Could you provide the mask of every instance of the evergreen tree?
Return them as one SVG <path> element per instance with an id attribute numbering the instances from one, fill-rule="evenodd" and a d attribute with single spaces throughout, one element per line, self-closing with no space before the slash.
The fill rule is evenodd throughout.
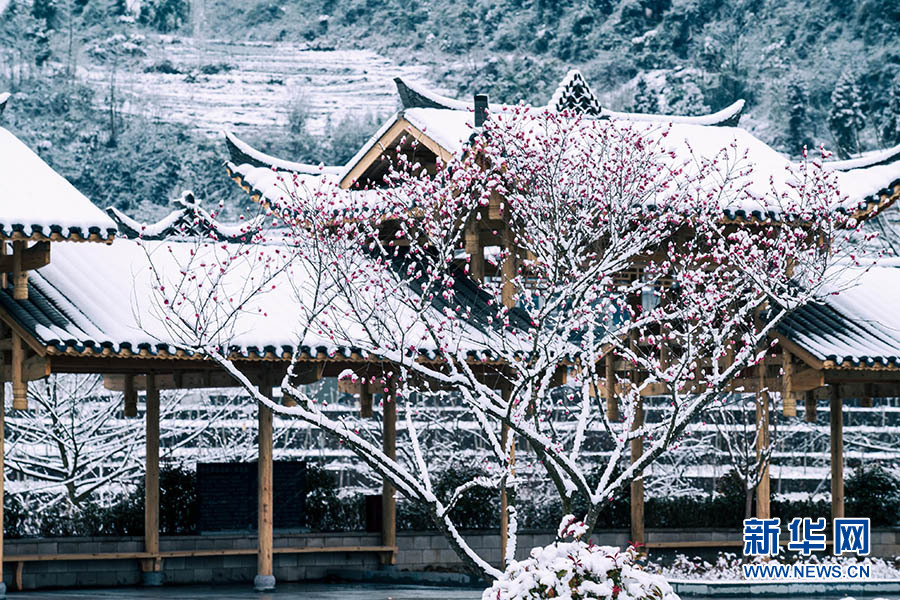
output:
<path id="1" fill-rule="evenodd" d="M 699 87 L 691 81 L 687 81 L 675 90 L 676 98 L 669 105 L 670 111 L 675 114 L 692 116 L 701 115 L 709 112 L 710 108 L 706 105 L 703 94 Z"/>
<path id="2" fill-rule="evenodd" d="M 894 81 L 890 91 L 887 105 L 882 113 L 881 126 L 881 136 L 885 145 L 891 145 L 900 144 L 900 77 Z"/>
<path id="3" fill-rule="evenodd" d="M 659 113 L 659 102 L 656 92 L 650 89 L 644 77 L 642 75 L 638 80 L 631 110 L 636 113 L 648 114 Z"/>
<path id="4" fill-rule="evenodd" d="M 127 4 L 126 0 L 112 0 L 109 7 L 109 11 L 110 15 L 114 17 L 118 17 L 126 15 L 128 11 Z"/>
<path id="5" fill-rule="evenodd" d="M 58 24 L 59 9 L 55 0 L 33 0 L 31 8 L 32 16 L 36 19 L 43 21 L 47 29 L 55 29 Z"/>
<path id="6" fill-rule="evenodd" d="M 788 116 L 788 143 L 792 151 L 801 152 L 804 146 L 811 146 L 809 132 L 811 125 L 808 113 L 809 99 L 805 81 L 799 77 L 794 77 L 788 86 L 785 98 Z"/>
<path id="7" fill-rule="evenodd" d="M 860 151 L 859 134 L 865 124 L 862 109 L 861 95 L 854 79 L 850 74 L 845 72 L 839 80 L 831 96 L 831 106 L 829 110 L 828 123 L 835 141 L 839 155 L 845 157 Z"/>

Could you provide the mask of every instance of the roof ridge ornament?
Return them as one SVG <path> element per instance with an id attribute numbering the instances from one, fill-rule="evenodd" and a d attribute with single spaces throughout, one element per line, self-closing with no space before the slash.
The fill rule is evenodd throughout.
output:
<path id="1" fill-rule="evenodd" d="M 597 117 L 602 115 L 603 110 L 599 100 L 592 90 L 578 69 L 571 69 L 560 83 L 549 101 L 547 108 L 557 112 L 567 111 Z"/>
<path id="2" fill-rule="evenodd" d="M 400 77 L 395 77 L 394 80 L 403 109 L 415 108 L 460 109 L 454 104 L 463 104 L 460 102 L 449 98 L 445 98 L 437 95 L 432 96 L 428 92 L 416 88 L 408 84 Z"/>
<path id="3" fill-rule="evenodd" d="M 165 240 L 169 238 L 204 237 L 219 241 L 224 241 L 237 243 L 252 242 L 262 228 L 265 216 L 261 215 L 237 225 L 223 224 L 216 220 L 213 215 L 201 208 L 192 191 L 184 190 L 180 197 L 173 200 L 173 204 L 179 207 L 155 223 L 146 224 L 133 219 L 114 207 L 109 207 L 105 210 L 118 226 L 120 232 L 126 239 Z"/>
<path id="4" fill-rule="evenodd" d="M 10 92 L 4 92 L 0 94 L 0 116 L 1 118 L 6 107 L 8 101 L 11 96 Z"/>

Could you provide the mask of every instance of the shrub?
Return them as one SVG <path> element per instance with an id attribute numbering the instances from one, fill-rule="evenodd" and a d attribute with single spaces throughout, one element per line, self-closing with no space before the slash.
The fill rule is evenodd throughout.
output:
<path id="1" fill-rule="evenodd" d="M 900 481 L 896 475 L 874 462 L 870 467 L 864 464 L 857 468 L 846 482 L 845 487 L 846 515 L 854 517 L 870 517 L 872 525 L 896 525 L 900 519 Z"/>
<path id="2" fill-rule="evenodd" d="M 235 68 L 234 65 L 226 63 L 214 63 L 210 64 L 207 64 L 200 67 L 200 73 L 207 75 L 212 75 L 230 72 Z"/>
<path id="3" fill-rule="evenodd" d="M 182 72 L 179 68 L 174 65 L 170 59 L 164 59 L 152 65 L 145 66 L 144 72 L 149 73 L 176 74 L 181 74 Z"/>
<path id="4" fill-rule="evenodd" d="M 572 515 L 567 515 L 560 526 L 559 537 L 563 539 L 572 538 L 570 542 L 558 541 L 542 548 L 533 548 L 529 559 L 512 562 L 504 573 L 482 596 L 483 600 L 523 600 L 553 598 L 569 598 L 573 600 L 603 600 L 627 597 L 636 600 L 679 600 L 672 589 L 662 577 L 644 572 L 636 563 L 638 552 L 633 546 L 622 552 L 617 548 L 591 545 L 579 540 L 585 531 L 583 523 L 578 523 Z"/>
<path id="5" fill-rule="evenodd" d="M 459 529 L 494 529 L 499 527 L 500 498 L 498 491 L 481 487 L 474 487 L 465 492 L 459 499 L 450 514 Z M 457 487 L 472 479 L 486 475 L 482 469 L 466 465 L 453 465 L 435 477 L 433 492 L 445 503 L 449 501 Z M 397 504 L 397 514 L 398 528 L 405 530 L 434 530 L 436 527 L 429 512 L 418 502 L 403 500 Z"/>
<path id="6" fill-rule="evenodd" d="M 334 473 L 320 466 L 307 463 L 306 478 L 307 489 L 305 522 L 306 526 L 315 531 L 329 532 L 344 531 L 356 531 L 364 529 L 364 499 L 362 495 L 356 494 L 343 497 L 339 496 L 339 485 Z"/>
<path id="7" fill-rule="evenodd" d="M 172 32 L 182 27 L 188 20 L 190 13 L 190 0 L 145 0 L 141 3 L 138 21 L 143 24 L 150 26 L 163 33 Z"/>

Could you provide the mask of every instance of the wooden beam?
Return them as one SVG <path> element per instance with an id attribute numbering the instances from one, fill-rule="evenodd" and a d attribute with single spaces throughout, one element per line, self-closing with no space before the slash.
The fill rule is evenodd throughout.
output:
<path id="1" fill-rule="evenodd" d="M 24 249 L 19 259 L 19 268 L 24 271 L 35 270 L 47 265 L 50 261 L 50 242 L 46 241 L 36 243 L 30 247 Z M 9 255 L 4 252 L 0 253 L 0 269 L 4 274 L 9 273 L 14 273 L 16 268 L 15 264 L 16 260 L 15 255 Z M 14 242 L 14 244 L 23 244 L 26 242 Z"/>
<path id="2" fill-rule="evenodd" d="M 419 143 L 433 152 L 446 165 L 452 158 L 452 153 L 444 148 L 430 137 L 403 118 L 399 118 L 370 148 L 349 171 L 340 182 L 340 187 L 346 189 L 350 187 L 375 163 L 381 160 L 386 150 L 396 144 L 401 138 L 406 137 Z"/>
<path id="3" fill-rule="evenodd" d="M 783 370 L 782 379 L 782 389 L 783 411 L 784 416 L 789 417 L 793 417 L 797 415 L 796 406 L 796 399 L 794 395 L 793 384 L 793 373 L 792 354 L 785 348 L 782 353 Z"/>
<path id="4" fill-rule="evenodd" d="M 870 408 L 873 406 L 874 384 L 864 384 L 864 395 L 860 399 L 860 406 L 866 408 Z"/>
<path id="5" fill-rule="evenodd" d="M 785 336 L 777 333 L 772 336 L 778 340 L 780 346 L 784 349 L 789 351 L 809 366 L 815 369 L 820 370 L 824 368 L 824 361 L 816 357 L 806 350 Z"/>
<path id="6" fill-rule="evenodd" d="M 273 417 L 271 409 L 259 402 L 258 407 L 258 527 L 257 574 L 254 580 L 254 587 L 258 591 L 274 590 L 275 582 L 273 567 Z M 267 383 L 259 388 L 264 395 L 271 397 L 271 385 Z"/>
<path id="7" fill-rule="evenodd" d="M 817 419 L 817 404 L 815 392 L 812 390 L 805 392 L 805 421 L 811 423 L 815 423 Z"/>
<path id="8" fill-rule="evenodd" d="M 769 434 L 769 393 L 765 391 L 766 385 L 765 358 L 759 364 L 760 391 L 757 395 L 756 410 L 756 417 L 758 430 L 757 441 L 757 458 L 760 459 L 764 450 L 768 449 L 770 441 Z M 764 467 L 757 487 L 756 502 L 756 517 L 760 519 L 766 519 L 770 517 L 770 469 L 767 461 Z"/>
<path id="9" fill-rule="evenodd" d="M 32 334 L 20 325 L 17 320 L 12 317 L 6 310 L 0 307 L 0 321 L 9 327 L 13 332 L 17 333 L 23 342 L 36 354 L 44 357 L 47 353 L 47 347 L 35 339 Z"/>
<path id="10" fill-rule="evenodd" d="M 382 449 L 385 455 L 392 459 L 396 459 L 396 429 L 397 411 L 394 382 L 388 382 L 389 393 L 383 396 L 383 422 Z M 396 546 L 396 511 L 395 488 L 387 479 L 383 479 L 382 486 L 382 546 Z M 395 556 L 391 555 L 389 564 L 393 564 Z"/>
<path id="11" fill-rule="evenodd" d="M 27 382 L 24 378 L 24 351 L 21 338 L 14 330 L 12 336 L 11 361 L 11 378 L 13 390 L 13 409 L 18 410 L 27 410 L 28 406 L 27 395 L 28 390 L 27 386 Z"/>
<path id="12" fill-rule="evenodd" d="M 160 479 L 159 464 L 160 432 L 160 394 L 155 385 L 155 376 L 151 373 L 146 376 L 145 444 L 146 448 L 145 469 L 144 543 L 146 552 L 155 555 L 159 554 L 159 517 Z M 162 586 L 162 565 L 159 557 L 142 561 L 142 580 L 144 585 L 153 586 Z"/>
<path id="13" fill-rule="evenodd" d="M 291 381 L 291 385 L 307 385 L 317 382 L 323 378 L 325 362 L 297 362 L 293 366 Z"/>
<path id="14" fill-rule="evenodd" d="M 231 375 L 221 370 L 211 369 L 207 370 L 185 371 L 158 373 L 155 377 L 157 390 L 222 388 L 239 387 Z M 133 389 L 138 392 L 146 390 L 146 375 L 137 373 L 129 374 L 106 373 L 103 380 L 104 386 L 107 390 L 125 392 L 128 385 L 126 381 L 131 376 L 133 383 Z M 94 360 L 103 365 L 97 369 L 106 369 L 109 362 L 117 359 L 107 359 L 99 358 Z M 155 367 L 159 364 L 155 361 L 151 363 L 142 358 L 144 370 L 151 364 Z M 134 370 L 140 369 L 141 365 L 134 365 Z M 164 364 L 160 364 L 161 369 Z"/>
<path id="15" fill-rule="evenodd" d="M 51 365 L 48 358 L 35 355 L 25 359 L 22 365 L 22 379 L 27 382 L 42 379 L 50 375 L 51 371 Z M 3 365 L 0 369 L 0 374 L 2 374 L 2 381 L 7 382 L 12 382 L 12 365 Z M 10 348 L 10 352 L 12 348 L 12 344 L 10 339 Z"/>
<path id="16" fill-rule="evenodd" d="M 124 406 L 124 416 L 129 418 L 137 416 L 137 391 L 135 387 L 135 376 L 131 375 L 124 375 L 124 382 L 123 398 Z M 149 392 L 149 388 L 146 384 L 150 378 L 145 376 L 145 389 Z M 156 388 L 154 381 L 153 388 Z"/>
<path id="17" fill-rule="evenodd" d="M 831 491 L 832 495 L 831 504 L 832 519 L 844 517 L 844 492 L 843 469 L 843 423 L 841 390 L 839 385 L 832 385 L 831 389 L 830 406 L 830 438 L 831 460 Z"/>

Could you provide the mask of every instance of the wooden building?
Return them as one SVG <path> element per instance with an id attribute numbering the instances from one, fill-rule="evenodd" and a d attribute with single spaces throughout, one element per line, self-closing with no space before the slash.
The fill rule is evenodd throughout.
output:
<path id="1" fill-rule="evenodd" d="M 158 529 L 159 427 L 159 389 L 230 386 L 231 379 L 202 353 L 185 351 L 158 319 L 147 319 L 154 298 L 147 263 L 154 257 L 163 263 L 195 246 L 184 231 L 229 243 L 241 238 L 242 228 L 215 225 L 201 231 L 191 229 L 199 207 L 189 196 L 165 223 L 147 227 L 113 210 L 108 217 L 10 133 L 0 127 L 0 259 L 6 266 L 0 279 L 0 356 L 5 380 L 13 383 L 13 409 L 27 410 L 27 383 L 54 373 L 101 373 L 111 388 L 122 390 L 125 414 L 136 415 L 137 391 L 145 390 L 147 441 L 145 549 L 131 557 L 142 561 L 147 583 L 161 583 L 161 562 L 170 555 L 160 551 Z M 873 398 L 900 395 L 900 337 L 895 299 L 900 268 L 880 267 L 854 291 L 823 306 L 808 306 L 787 320 L 777 334 L 780 343 L 758 372 L 746 374 L 739 383 L 746 390 L 781 389 L 785 414 L 792 414 L 800 397 L 811 415 L 818 401 L 831 403 L 833 513 L 843 514 L 843 466 L 841 406 L 848 397 L 871 403 Z M 283 182 L 328 177 L 353 193 L 365 194 L 385 176 L 385 154 L 402 148 L 431 170 L 459 153 L 476 127 L 472 103 L 447 98 L 397 79 L 402 106 L 345 166 L 321 167 L 282 160 L 257 151 L 233 135 L 227 134 L 229 175 L 258 200 L 276 199 L 290 192 Z M 350 370 L 366 375 L 386 368 L 376 356 L 365 356 L 351 348 L 332 348 L 328 340 L 299 338 L 284 327 L 302 300 L 260 299 L 264 309 L 229 342 L 231 355 L 242 371 L 264 391 L 279 383 L 296 351 L 305 367 L 300 379 L 309 382 Z M 752 157 L 772 171 L 782 170 L 789 161 L 737 126 L 743 105 L 740 101 L 720 112 L 700 117 L 623 114 L 604 109 L 579 73 L 572 72 L 552 98 L 550 109 L 577 109 L 594 118 L 673 123 L 676 138 L 706 137 L 711 147 L 739 137 L 753 149 Z M 833 164 L 851 191 L 849 207 L 860 219 L 888 206 L 900 196 L 900 152 L 900 148 L 861 160 Z M 275 585 L 272 567 L 272 412 L 259 405 L 259 502 L 257 587 L 265 590 Z M 504 222 L 494 207 L 489 207 L 481 225 L 466 232 L 473 281 L 459 281 L 459 293 L 477 302 L 476 281 L 497 273 L 484 256 L 503 241 Z M 377 553 L 390 563 L 395 545 L 394 489 L 383 484 L 383 530 L 381 546 L 346 550 Z M 638 481 L 633 488 L 633 540 L 643 541 L 642 489 Z M 385 452 L 393 452 L 395 411 L 390 401 L 384 403 Z M 768 480 L 758 490 L 758 515 L 768 515 Z M 361 413 L 373 414 L 371 389 L 360 387 Z M 753 218 L 753 207 L 746 207 L 727 218 Z"/>
<path id="2" fill-rule="evenodd" d="M 776 336 L 779 342 L 758 372 L 745 373 L 734 386 L 749 392 L 771 389 L 781 390 L 784 415 L 795 415 L 797 399 L 802 397 L 808 418 L 814 415 L 817 400 L 830 402 L 832 458 L 832 511 L 835 516 L 843 515 L 843 477 L 842 406 L 845 399 L 858 399 L 865 406 L 875 398 L 894 397 L 900 393 L 900 323 L 895 319 L 897 289 L 893 282 L 900 270 L 892 266 L 873 268 L 857 286 L 824 306 L 807 306 L 782 324 Z M 290 182 L 330 178 L 343 188 L 363 194 L 381 185 L 392 155 L 402 151 L 430 171 L 464 151 L 469 136 L 478 131 L 477 115 L 485 111 L 505 111 L 515 107 L 488 103 L 486 96 L 477 96 L 470 102 L 449 98 L 398 78 L 395 82 L 402 108 L 387 120 L 346 165 L 325 167 L 284 161 L 261 153 L 230 133 L 225 133 L 231 159 L 225 164 L 229 174 L 255 201 L 282 200 L 292 192 Z M 699 155 L 710 157 L 733 141 L 747 151 L 761 197 L 770 180 L 784 184 L 791 161 L 738 126 L 744 104 L 741 100 L 715 113 L 699 116 L 652 115 L 616 112 L 604 108 L 579 71 L 571 71 L 557 88 L 546 108 L 552 111 L 572 110 L 591 118 L 617 120 L 640 125 L 646 123 L 670 124 L 669 136 L 675 145 L 687 141 Z M 824 163 L 838 178 L 847 201 L 839 208 L 862 220 L 889 208 L 900 196 L 900 145 L 851 160 Z M 465 236 L 472 278 L 504 275 L 484 257 L 486 252 L 504 245 L 506 226 L 498 204 L 489 206 Z M 632 491 L 633 541 L 643 541 L 642 482 L 635 482 Z M 750 205 L 723 208 L 723 219 L 750 220 L 769 217 L 765 207 Z M 769 516 L 769 479 L 767 470 L 757 494 L 757 515 Z M 760 427 L 768 432 L 769 414 L 758 414 Z"/>

